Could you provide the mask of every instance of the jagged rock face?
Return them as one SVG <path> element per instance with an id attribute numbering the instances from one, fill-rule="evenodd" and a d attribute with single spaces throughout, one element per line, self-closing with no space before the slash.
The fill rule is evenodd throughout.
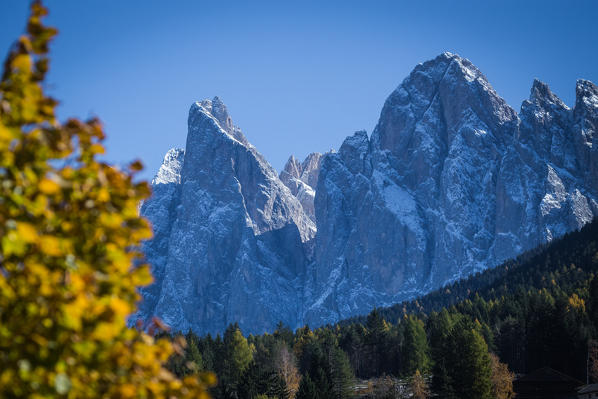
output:
<path id="1" fill-rule="evenodd" d="M 153 231 L 153 239 L 144 243 L 143 249 L 146 257 L 151 263 L 152 273 L 157 283 L 141 290 L 143 299 L 139 304 L 139 310 L 132 319 L 152 315 L 161 295 L 161 283 L 166 273 L 171 228 L 175 218 L 176 211 L 175 206 L 181 180 L 181 171 L 184 158 L 184 149 L 172 149 L 167 152 L 156 176 L 152 181 L 152 197 L 141 205 L 141 212 L 151 223 Z"/>
<path id="2" fill-rule="evenodd" d="M 315 224 L 315 210 L 314 206 L 315 190 L 318 179 L 322 154 L 318 153 L 312 153 L 307 156 L 305 160 L 301 163 L 292 155 L 287 162 L 284 168 L 279 175 L 280 180 L 289 188 L 291 192 L 300 202 L 305 212 Z"/>
<path id="3" fill-rule="evenodd" d="M 175 330 L 185 331 L 190 328 L 199 332 L 219 332 L 232 322 L 238 322 L 245 331 L 259 332 L 274 328 L 278 320 L 294 326 L 301 321 L 302 283 L 306 261 L 302 241 L 309 241 L 314 235 L 314 224 L 304 212 L 301 205 L 278 178 L 275 172 L 233 124 L 223 104 L 217 98 L 193 104 L 189 114 L 189 130 L 185 151 L 170 150 L 153 184 L 153 196 L 143 205 L 141 213 L 150 219 L 154 227 L 155 238 L 144 245 L 145 252 L 152 265 L 156 283 L 144 290 L 139 313 L 131 318 L 148 321 L 155 314 Z"/>
<path id="4" fill-rule="evenodd" d="M 578 80 L 575 106 L 571 110 L 542 82 L 534 81 L 529 99 L 523 102 L 519 115 L 496 93 L 481 72 L 467 60 L 448 52 L 418 66 L 388 98 L 371 137 L 363 130 L 347 138 L 337 152 L 311 154 L 301 163 L 292 155 L 279 177 L 234 124 L 219 98 L 196 103 L 191 107 L 186 150 L 170 150 L 153 182 L 154 194 L 140 210 L 153 224 L 155 237 L 143 246 L 157 282 L 142 291 L 143 299 L 136 317 L 147 321 L 155 314 L 176 330 L 192 329 L 199 333 L 222 331 L 228 323 L 238 322 L 246 334 L 272 330 L 280 320 L 294 328 L 304 323 L 316 326 L 370 311 L 372 307 L 388 305 L 423 294 L 452 281 L 497 264 L 585 224 L 598 214 L 598 88 L 589 81 Z"/>
<path id="5" fill-rule="evenodd" d="M 314 289 L 314 301 L 306 307 L 305 321 L 312 323 L 329 322 L 368 311 L 374 306 L 387 305 L 413 297 L 503 261 L 552 238 L 578 228 L 597 215 L 595 168 L 597 155 L 593 144 L 598 104 L 595 85 L 585 81 L 578 82 L 576 107 L 572 111 L 541 82 L 534 82 L 529 100 L 524 102 L 519 115 L 500 98 L 479 70 L 468 61 L 446 52 L 433 60 L 419 65 L 387 99 L 371 139 L 362 131 L 348 138 L 337 153 L 323 158 L 315 200 L 317 226 Z"/>

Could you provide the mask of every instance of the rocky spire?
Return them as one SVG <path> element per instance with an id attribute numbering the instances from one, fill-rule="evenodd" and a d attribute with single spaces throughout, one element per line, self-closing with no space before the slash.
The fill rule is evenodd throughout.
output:
<path id="1" fill-rule="evenodd" d="M 246 145 L 249 145 L 249 143 L 243 134 L 240 128 L 234 125 L 227 108 L 217 95 L 211 100 L 207 99 L 197 103 L 195 103 L 218 122 L 220 128 L 240 142 Z"/>
<path id="2" fill-rule="evenodd" d="M 279 176 L 281 180 L 289 189 L 294 196 L 296 196 L 302 205 L 304 210 L 311 220 L 315 223 L 315 210 L 314 206 L 315 190 L 317 185 L 320 166 L 320 161 L 323 155 L 319 153 L 311 153 L 300 163 L 292 154 L 289 158 Z"/>
<path id="3" fill-rule="evenodd" d="M 153 185 L 159 184 L 176 183 L 180 183 L 181 174 L 184 158 L 184 149 L 174 148 L 168 151 L 164 157 L 162 165 L 160 167 L 158 172 L 152 181 Z"/>

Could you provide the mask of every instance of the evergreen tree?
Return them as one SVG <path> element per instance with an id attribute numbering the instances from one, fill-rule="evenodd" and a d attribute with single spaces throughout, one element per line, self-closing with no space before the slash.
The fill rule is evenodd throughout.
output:
<path id="1" fill-rule="evenodd" d="M 428 342 L 423 322 L 415 317 L 413 316 L 405 316 L 404 321 L 405 326 L 404 329 L 403 357 L 404 365 L 403 373 L 407 375 L 413 375 L 418 370 L 425 373 L 429 371 L 430 363 Z"/>
<path id="2" fill-rule="evenodd" d="M 294 335 L 292 330 L 282 322 L 278 322 L 276 329 L 273 334 L 273 336 L 275 339 L 284 341 L 289 346 L 293 344 L 293 341 Z"/>
<path id="3" fill-rule="evenodd" d="M 592 325 L 594 329 L 594 337 L 598 337 L 598 275 L 596 275 L 590 280 L 589 287 L 589 301 L 588 305 L 589 315 Z"/>
<path id="4" fill-rule="evenodd" d="M 356 375 L 361 378 L 366 377 L 366 359 L 366 347 L 364 342 L 365 330 L 361 324 L 352 324 L 343 329 L 339 345 L 348 355 L 350 360 L 351 365 Z"/>
<path id="5" fill-rule="evenodd" d="M 342 349 L 336 347 L 331 350 L 330 357 L 330 363 L 331 385 L 333 397 L 337 399 L 341 399 L 350 397 L 352 393 L 351 389 L 354 381 L 353 372 L 350 365 L 349 360 L 346 354 Z"/>
<path id="6" fill-rule="evenodd" d="M 455 359 L 452 379 L 454 384 L 454 390 L 458 398 L 465 399 L 492 399 L 492 374 L 491 363 L 487 345 L 481 334 L 474 329 L 468 330 L 460 330 L 456 331 L 456 341 L 458 353 Z"/>
<path id="7" fill-rule="evenodd" d="M 317 393 L 317 389 L 315 384 L 307 374 L 302 379 L 299 385 L 298 391 L 294 399 L 320 399 Z"/>
<path id="8" fill-rule="evenodd" d="M 237 398 L 237 386 L 244 372 L 248 367 L 252 360 L 252 352 L 247 340 L 242 334 L 237 324 L 229 325 L 224 334 L 223 342 L 224 352 L 223 365 L 220 376 L 222 388 L 225 388 L 225 396 Z"/>
<path id="9" fill-rule="evenodd" d="M 330 376 L 326 372 L 325 366 L 317 368 L 313 374 L 308 374 L 312 379 L 315 385 L 318 399 L 336 399 L 332 388 L 332 384 L 330 380 Z"/>
<path id="10" fill-rule="evenodd" d="M 286 385 L 280 376 L 276 372 L 269 370 L 264 370 L 254 363 L 251 363 L 241 377 L 237 386 L 236 397 L 243 399 L 246 398 L 250 399 L 259 397 L 261 395 L 268 397 L 282 399 L 288 399 L 290 396 Z"/>
<path id="11" fill-rule="evenodd" d="M 454 346 L 451 337 L 451 333 L 453 326 L 453 322 L 451 317 L 447 310 L 443 309 L 440 313 L 433 313 L 429 320 L 429 329 L 432 357 L 433 361 L 432 380 L 432 387 L 435 392 L 445 398 L 454 398 L 453 383 L 451 376 L 452 363 L 454 358 L 453 353 Z"/>
<path id="12" fill-rule="evenodd" d="M 387 351 L 386 343 L 388 342 L 388 336 L 389 328 L 378 309 L 374 308 L 371 313 L 367 316 L 367 322 L 366 326 L 367 330 L 367 334 L 365 338 L 368 368 L 370 372 L 369 375 L 377 376 L 381 374 L 383 364 L 385 363 Z"/>
<path id="13" fill-rule="evenodd" d="M 203 362 L 203 358 L 199 346 L 199 338 L 190 331 L 185 335 L 186 347 L 185 354 L 185 358 L 187 363 L 187 367 L 192 371 L 201 370 L 205 370 Z"/>

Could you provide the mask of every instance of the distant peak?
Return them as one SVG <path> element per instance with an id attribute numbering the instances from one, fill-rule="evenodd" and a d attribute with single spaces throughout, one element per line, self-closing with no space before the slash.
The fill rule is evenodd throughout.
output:
<path id="1" fill-rule="evenodd" d="M 577 97 L 598 96 L 598 87 L 592 82 L 588 80 L 582 79 L 578 79 L 576 83 L 576 93 Z"/>
<path id="2" fill-rule="evenodd" d="M 233 124 L 232 119 L 229 114 L 226 106 L 218 96 L 214 96 L 212 100 L 207 99 L 194 103 L 195 109 L 207 114 L 215 119 L 221 129 L 234 138 L 245 145 L 249 144 L 239 128 Z M 192 106 L 192 112 L 194 111 L 194 107 Z"/>
<path id="3" fill-rule="evenodd" d="M 535 78 L 531 87 L 529 101 L 539 104 L 543 105 L 550 104 L 555 104 L 559 106 L 559 107 L 568 108 L 562 101 L 561 99 L 552 92 L 547 84 Z"/>
<path id="4" fill-rule="evenodd" d="M 437 56 L 436 58 L 449 59 L 458 58 L 460 59 L 461 57 L 457 54 L 447 51 L 445 51 Z"/>
<path id="5" fill-rule="evenodd" d="M 232 126 L 232 119 L 231 119 L 226 106 L 218 96 L 216 96 L 211 100 L 202 100 L 199 104 L 204 108 L 215 118 L 217 119 L 220 124 L 223 128 L 228 131 Z"/>
<path id="6" fill-rule="evenodd" d="M 420 64 L 414 69 L 412 73 L 423 73 L 435 77 L 434 80 L 442 78 L 447 71 L 451 71 L 454 76 L 460 76 L 469 82 L 479 79 L 484 85 L 488 84 L 486 77 L 482 73 L 471 61 L 457 54 L 446 51 L 437 56 L 433 59 Z"/>
<path id="7" fill-rule="evenodd" d="M 281 174 L 282 176 L 282 173 L 286 173 L 292 176 L 292 177 L 299 178 L 302 172 L 302 167 L 298 160 L 293 156 L 295 155 L 291 155 L 285 165 Z"/>
<path id="8" fill-rule="evenodd" d="M 441 53 L 433 59 L 427 62 L 437 62 L 464 61 L 469 64 L 473 65 L 470 61 L 463 57 L 462 57 L 458 54 L 447 51 Z"/>
<path id="9" fill-rule="evenodd" d="M 535 91 L 542 93 L 550 93 L 550 90 L 548 85 L 537 78 L 534 78 L 532 86 L 532 92 Z"/>
<path id="10" fill-rule="evenodd" d="M 180 183 L 182 165 L 184 160 L 185 150 L 178 148 L 173 148 L 168 150 L 164 157 L 163 162 L 158 172 L 152 181 L 152 185 L 174 183 Z"/>
<path id="11" fill-rule="evenodd" d="M 580 79 L 576 81 L 576 102 L 575 109 L 598 109 L 598 88 L 595 84 L 588 80 Z"/>
<path id="12" fill-rule="evenodd" d="M 594 83 L 589 80 L 583 79 L 578 79 L 575 85 L 579 88 L 590 90 L 594 92 L 598 92 L 598 87 Z"/>
<path id="13" fill-rule="evenodd" d="M 303 160 L 302 164 L 308 164 L 312 162 L 317 162 L 322 156 L 322 154 L 318 152 L 313 152 L 309 154 L 308 154 L 304 160 Z"/>
<path id="14" fill-rule="evenodd" d="M 168 150 L 164 158 L 164 162 L 166 162 L 173 159 L 179 159 L 183 157 L 185 152 L 185 150 L 180 148 L 170 148 L 172 149 Z"/>

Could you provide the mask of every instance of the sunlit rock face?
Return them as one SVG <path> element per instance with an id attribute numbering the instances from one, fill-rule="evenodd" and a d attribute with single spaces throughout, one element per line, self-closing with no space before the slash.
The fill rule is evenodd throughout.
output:
<path id="1" fill-rule="evenodd" d="M 304 161 L 300 163 L 295 157 L 291 155 L 279 177 L 284 184 L 288 187 L 293 195 L 298 199 L 307 215 L 315 224 L 315 210 L 314 206 L 315 192 L 317 184 L 322 156 L 320 153 L 311 153 L 306 157 Z"/>
<path id="2" fill-rule="evenodd" d="M 575 106 L 569 109 L 543 82 L 535 81 L 519 113 L 507 105 L 472 63 L 448 52 L 418 66 L 387 99 L 371 137 L 363 130 L 347 138 L 337 152 L 311 154 L 301 163 L 292 155 L 279 176 L 232 122 L 226 108 L 218 98 L 195 103 L 190 110 L 186 150 L 170 150 L 152 185 L 155 192 L 140 210 L 153 224 L 155 236 L 143 246 L 157 282 L 144 290 L 139 312 L 132 317 L 147 321 L 156 314 L 175 330 L 192 329 L 199 333 L 221 332 L 228 323 L 238 322 L 246 333 L 270 332 L 280 320 L 294 328 L 305 323 L 316 326 L 370 311 L 374 307 L 409 299 L 498 263 L 583 225 L 598 214 L 598 88 L 585 79 L 577 82 Z"/>
<path id="3" fill-rule="evenodd" d="M 230 322 L 238 322 L 244 331 L 264 331 L 273 328 L 279 320 L 294 326 L 302 321 L 302 287 L 306 264 L 303 243 L 314 237 L 315 226 L 297 199 L 279 179 L 275 171 L 246 139 L 239 128 L 233 125 L 226 108 L 218 98 L 193 104 L 189 113 L 189 129 L 185 151 L 170 150 L 157 176 L 152 183 L 154 194 L 140 210 L 154 226 L 155 238 L 145 244 L 145 252 L 155 275 L 155 284 L 144 290 L 139 312 L 132 319 L 150 320 L 152 316 L 157 316 L 174 329 L 184 331 L 191 329 L 201 333 L 222 331 Z"/>

